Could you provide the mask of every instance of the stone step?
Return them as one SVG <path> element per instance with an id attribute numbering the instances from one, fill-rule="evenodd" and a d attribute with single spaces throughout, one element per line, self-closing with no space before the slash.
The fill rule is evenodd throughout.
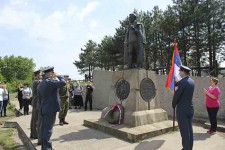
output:
<path id="1" fill-rule="evenodd" d="M 94 120 L 84 120 L 84 126 L 96 129 L 105 133 L 107 133 L 120 139 L 130 142 L 134 143 L 135 142 L 139 142 L 139 141 L 153 137 L 167 133 L 170 131 L 173 131 L 173 122 L 169 120 L 164 121 L 150 124 L 146 125 L 139 126 L 135 127 L 131 127 L 124 124 L 120 125 L 114 125 L 110 124 L 104 120 L 98 119 L 100 120 L 96 120 L 92 119 Z M 174 129 L 177 130 L 177 122 Z"/>

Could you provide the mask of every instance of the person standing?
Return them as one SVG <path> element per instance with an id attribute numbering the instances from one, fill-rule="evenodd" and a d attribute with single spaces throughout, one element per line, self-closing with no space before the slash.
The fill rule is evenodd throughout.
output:
<path id="1" fill-rule="evenodd" d="M 60 109 L 60 103 L 58 97 L 58 88 L 60 88 L 66 85 L 66 82 L 63 77 L 59 76 L 56 77 L 59 79 L 58 81 L 54 79 L 56 76 L 56 74 L 54 72 L 54 67 L 48 67 L 43 70 L 43 71 L 45 74 L 45 76 L 41 83 L 39 84 L 38 89 L 38 97 L 40 108 L 42 123 L 42 129 L 41 140 L 42 150 L 51 150 L 52 148 L 52 144 L 50 140 L 52 134 L 52 130 L 55 123 L 56 118 L 56 114 Z"/>
<path id="2" fill-rule="evenodd" d="M 192 150 L 193 146 L 193 132 L 192 121 L 194 113 L 193 99 L 194 87 L 194 82 L 189 76 L 189 72 L 192 70 L 186 66 L 180 66 L 180 71 L 179 73 L 182 79 L 177 83 L 177 89 L 173 97 L 172 106 L 175 110 L 176 107 L 176 112 L 178 124 L 180 131 L 181 136 L 182 138 L 182 142 L 183 150 Z"/>
<path id="3" fill-rule="evenodd" d="M 210 82 L 210 87 L 206 89 L 204 87 L 204 93 L 206 98 L 205 99 L 205 103 L 207 110 L 210 122 L 211 125 L 209 131 L 208 129 L 207 133 L 212 134 L 214 134 L 216 132 L 217 128 L 217 115 L 220 105 L 219 99 L 220 93 L 220 89 L 217 85 L 219 81 L 217 78 L 212 78 Z"/>
<path id="4" fill-rule="evenodd" d="M 83 92 L 83 88 L 80 84 L 78 80 L 77 83 L 77 84 L 74 88 L 74 102 L 75 110 L 76 108 L 81 109 L 82 106 L 83 108 L 83 97 L 82 96 Z"/>
<path id="5" fill-rule="evenodd" d="M 30 100 L 32 93 L 32 91 L 28 84 L 26 84 L 28 83 L 24 84 L 24 87 L 22 91 L 23 104 L 24 108 L 24 115 L 29 115 L 29 108 Z"/>
<path id="6" fill-rule="evenodd" d="M 89 101 L 89 108 L 92 112 L 92 95 L 94 88 L 94 87 L 91 82 L 92 81 L 88 81 L 88 85 L 86 87 L 86 92 L 85 107 L 84 109 L 86 112 L 87 108 L 87 104 Z"/>
<path id="7" fill-rule="evenodd" d="M 33 82 L 32 89 L 33 93 L 32 102 L 31 104 L 33 108 L 32 109 L 32 113 L 30 127 L 31 131 L 30 136 L 30 138 L 36 139 L 38 138 L 37 129 L 38 114 L 39 112 L 37 108 L 38 99 L 37 94 L 37 88 L 38 84 L 42 81 L 41 80 L 40 70 L 38 70 L 34 72 L 35 80 Z"/>
<path id="8" fill-rule="evenodd" d="M 0 82 L 0 112 L 2 112 L 3 104 L 3 97 L 6 92 L 6 89 L 4 85 Z"/>
<path id="9" fill-rule="evenodd" d="M 64 75 L 65 80 L 67 83 L 67 84 L 59 89 L 60 103 L 60 108 L 62 109 L 60 109 L 58 117 L 59 117 L 59 125 L 63 126 L 61 125 L 65 124 L 69 124 L 66 120 L 65 122 L 65 118 L 67 114 L 69 107 L 69 85 L 67 81 L 68 81 L 68 79 L 69 75 Z"/>
<path id="10" fill-rule="evenodd" d="M 7 116 L 6 113 L 7 107 L 9 100 L 10 96 L 9 98 L 9 92 L 6 86 L 7 85 L 3 85 L 5 88 L 5 93 L 3 93 L 3 107 L 1 112 L 1 116 L 7 117 L 5 116 Z M 3 114 L 4 111 L 4 116 Z"/>
<path id="11" fill-rule="evenodd" d="M 17 96 L 19 103 L 19 110 L 21 111 L 23 108 L 23 98 L 21 97 L 23 97 L 22 93 L 23 87 L 22 89 L 22 84 L 20 83 L 19 82 L 17 92 Z"/>
<path id="12" fill-rule="evenodd" d="M 74 105 L 73 102 L 73 93 L 74 87 L 72 81 L 71 83 L 71 78 L 68 78 L 69 90 L 69 109 L 72 109 L 72 107 L 70 106 Z"/>

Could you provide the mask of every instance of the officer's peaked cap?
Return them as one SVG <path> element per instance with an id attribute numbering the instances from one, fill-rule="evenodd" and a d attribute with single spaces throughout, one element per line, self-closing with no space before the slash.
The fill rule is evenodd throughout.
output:
<path id="1" fill-rule="evenodd" d="M 47 68 L 43 69 L 44 74 L 45 73 L 54 71 L 54 67 L 45 67 Z"/>
<path id="2" fill-rule="evenodd" d="M 34 70 L 34 75 L 36 75 L 40 73 L 42 71 L 40 70 L 36 70 L 35 72 Z"/>
<path id="3" fill-rule="evenodd" d="M 188 73 L 192 70 L 188 67 L 183 65 L 180 66 L 180 71 L 184 71 L 184 72 Z"/>

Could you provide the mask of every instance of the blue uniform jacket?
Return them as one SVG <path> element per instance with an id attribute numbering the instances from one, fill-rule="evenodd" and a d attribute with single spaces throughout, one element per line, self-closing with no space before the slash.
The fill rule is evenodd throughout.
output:
<path id="1" fill-rule="evenodd" d="M 184 112 L 184 113 L 189 115 L 193 115 L 194 111 L 193 102 L 194 84 L 194 82 L 191 78 L 187 76 L 180 80 L 177 85 L 178 87 L 178 88 L 175 92 L 174 96 L 173 97 L 172 107 L 175 108 L 177 105 L 177 112 Z"/>
<path id="2" fill-rule="evenodd" d="M 46 78 L 39 84 L 38 89 L 39 103 L 42 116 L 43 115 L 47 113 L 51 113 L 58 112 L 60 109 L 60 104 L 58 96 L 58 88 L 60 88 L 66 85 L 66 82 L 63 77 L 59 77 L 59 81 L 53 79 L 47 78 Z"/>

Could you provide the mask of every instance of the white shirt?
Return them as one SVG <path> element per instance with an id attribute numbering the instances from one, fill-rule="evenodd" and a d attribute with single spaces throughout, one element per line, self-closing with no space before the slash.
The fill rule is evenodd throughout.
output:
<path id="1" fill-rule="evenodd" d="M 4 89 L 2 88 L 0 88 L 0 101 L 4 101 L 3 100 Z"/>

